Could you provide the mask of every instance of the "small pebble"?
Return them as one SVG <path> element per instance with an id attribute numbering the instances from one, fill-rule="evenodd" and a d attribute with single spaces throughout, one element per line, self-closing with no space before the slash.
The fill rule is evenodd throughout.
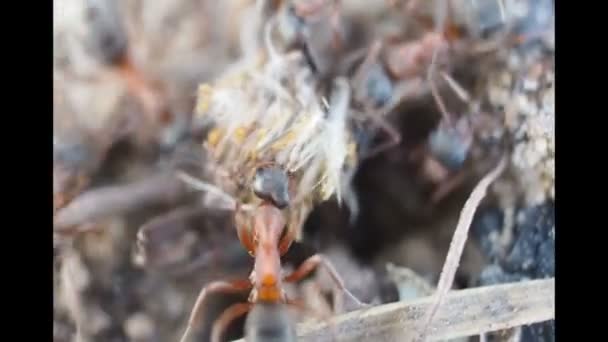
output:
<path id="1" fill-rule="evenodd" d="M 516 103 L 519 109 L 520 113 L 527 116 L 531 116 L 536 114 L 537 112 L 538 114 L 538 109 L 535 105 L 528 97 L 524 95 L 521 95 L 516 97 Z"/>
<path id="2" fill-rule="evenodd" d="M 512 75 L 508 72 L 502 72 L 500 76 L 500 85 L 504 86 L 505 87 L 510 88 L 512 83 Z"/>
<path id="3" fill-rule="evenodd" d="M 140 341 L 149 340 L 153 336 L 154 330 L 154 325 L 152 321 L 148 316 L 143 313 L 135 313 L 129 317 L 125 323 L 125 330 L 127 335 L 131 340 L 136 341 Z"/>
<path id="4" fill-rule="evenodd" d="M 540 156 L 544 156 L 546 155 L 548 151 L 547 142 L 545 139 L 541 138 L 535 140 L 534 145 L 535 150 Z"/>
<path id="5" fill-rule="evenodd" d="M 103 330 L 107 329 L 111 324 L 111 320 L 109 315 L 103 310 L 99 306 L 94 306 L 87 312 L 86 319 L 87 324 L 86 325 L 91 334 L 95 335 L 100 333 Z"/>
<path id="6" fill-rule="evenodd" d="M 163 298 L 164 303 L 166 308 L 166 312 L 172 317 L 179 317 L 183 312 L 186 307 L 184 297 L 184 295 L 173 288 L 168 289 Z"/>
<path id="7" fill-rule="evenodd" d="M 65 259 L 63 267 L 67 268 L 68 273 L 71 281 L 76 290 L 80 292 L 85 290 L 89 286 L 90 282 L 90 276 L 89 272 L 85 266 L 81 259 L 78 255 L 71 255 Z"/>
<path id="8" fill-rule="evenodd" d="M 538 90 L 539 85 L 538 80 L 534 79 L 528 79 L 530 78 L 523 80 L 523 87 L 524 91 L 527 91 L 532 92 Z"/>

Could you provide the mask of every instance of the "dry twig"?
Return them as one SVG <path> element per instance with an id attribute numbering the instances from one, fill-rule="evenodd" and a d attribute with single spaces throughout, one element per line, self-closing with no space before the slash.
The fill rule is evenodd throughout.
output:
<path id="1" fill-rule="evenodd" d="M 429 327 L 437 311 L 442 304 L 445 297 L 451 288 L 453 283 L 454 279 L 468 235 L 468 232 L 477 208 L 480 203 L 485 196 L 489 185 L 496 180 L 505 168 L 507 160 L 506 156 L 503 156 L 497 166 L 488 174 L 483 178 L 473 190 L 469 198 L 462 209 L 458 223 L 453 235 L 449 250 L 442 270 L 435 294 L 433 303 L 426 314 L 425 325 L 418 341 L 424 341 Z"/>
<path id="2" fill-rule="evenodd" d="M 149 177 L 141 181 L 130 184 L 104 187 L 89 191 L 77 197 L 68 205 L 57 212 L 54 223 L 56 232 L 69 232 L 73 227 L 93 221 L 112 216 L 117 216 L 148 205 L 173 202 L 184 194 L 186 190 L 182 183 L 170 174 L 165 174 Z"/>
<path id="3" fill-rule="evenodd" d="M 555 279 L 551 278 L 509 284 L 505 284 L 454 291 L 448 293 L 434 323 L 427 336 L 427 340 L 447 340 L 507 329 L 523 325 L 532 324 L 554 319 L 555 313 Z M 435 298 L 431 296 L 411 301 L 392 303 L 347 313 L 336 317 L 328 321 L 304 323 L 297 327 L 299 341 L 333 342 L 337 336 L 342 341 L 411 341 L 424 328 L 424 313 L 428 311 L 434 303 Z M 332 328 L 336 333 L 332 334 Z"/>

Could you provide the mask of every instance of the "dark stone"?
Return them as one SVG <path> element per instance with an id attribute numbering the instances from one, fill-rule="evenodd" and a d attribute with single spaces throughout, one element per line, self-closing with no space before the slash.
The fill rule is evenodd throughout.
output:
<path id="1" fill-rule="evenodd" d="M 553 204 L 548 203 L 538 206 L 519 210 L 517 224 L 515 228 L 515 239 L 509 254 L 502 263 L 505 269 L 515 272 L 519 272 L 527 274 L 533 278 L 549 277 L 554 275 L 555 251 L 555 243 L 553 234 L 554 228 L 554 209 Z"/>
<path id="2" fill-rule="evenodd" d="M 503 225 L 504 215 L 500 209 L 496 207 L 490 207 L 478 212 L 472 224 L 471 229 L 472 235 L 478 242 L 483 254 L 491 260 L 496 260 L 499 256 L 500 250 L 493 238 L 495 236 L 499 236 Z"/>
<path id="3" fill-rule="evenodd" d="M 492 259 L 492 263 L 484 268 L 476 282 L 478 286 L 484 286 L 522 281 L 528 279 L 533 279 L 553 277 L 555 273 L 555 249 L 554 228 L 555 224 L 554 207 L 553 202 L 547 202 L 542 205 L 520 209 L 517 214 L 517 220 L 514 230 L 514 237 L 513 242 L 505 258 L 500 258 L 496 252 L 497 247 L 493 245 L 490 236 L 501 231 L 503 214 L 496 208 L 488 208 L 478 212 L 472 226 L 472 234 L 477 239 L 484 254 Z M 522 327 L 522 333 L 521 342 L 544 341 L 555 341 L 555 335 L 554 320 Z"/>

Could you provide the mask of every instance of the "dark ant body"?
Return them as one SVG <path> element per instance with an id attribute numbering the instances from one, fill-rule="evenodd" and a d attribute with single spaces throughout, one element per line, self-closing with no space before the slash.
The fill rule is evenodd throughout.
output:
<path id="1" fill-rule="evenodd" d="M 284 342 L 297 341 L 297 337 L 294 325 L 289 319 L 289 314 L 284 306 L 280 305 L 276 305 L 260 302 L 252 308 L 248 315 L 245 325 L 245 340 L 248 342 Z"/>

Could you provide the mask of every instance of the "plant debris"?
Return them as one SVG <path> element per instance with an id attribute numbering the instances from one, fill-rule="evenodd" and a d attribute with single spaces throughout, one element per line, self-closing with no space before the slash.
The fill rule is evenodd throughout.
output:
<path id="1" fill-rule="evenodd" d="M 555 311 L 555 279 L 547 279 L 518 283 L 489 286 L 450 292 L 445 298 L 445 302 L 438 312 L 438 318 L 428 332 L 427 340 L 446 340 L 475 335 L 554 319 Z M 298 338 L 303 341 L 332 341 L 332 331 L 345 340 L 399 341 L 412 339 L 423 330 L 426 324 L 424 313 L 430 309 L 435 299 L 431 296 L 410 301 L 387 304 L 334 317 L 328 322 L 317 322 L 305 323 L 298 326 Z"/>

